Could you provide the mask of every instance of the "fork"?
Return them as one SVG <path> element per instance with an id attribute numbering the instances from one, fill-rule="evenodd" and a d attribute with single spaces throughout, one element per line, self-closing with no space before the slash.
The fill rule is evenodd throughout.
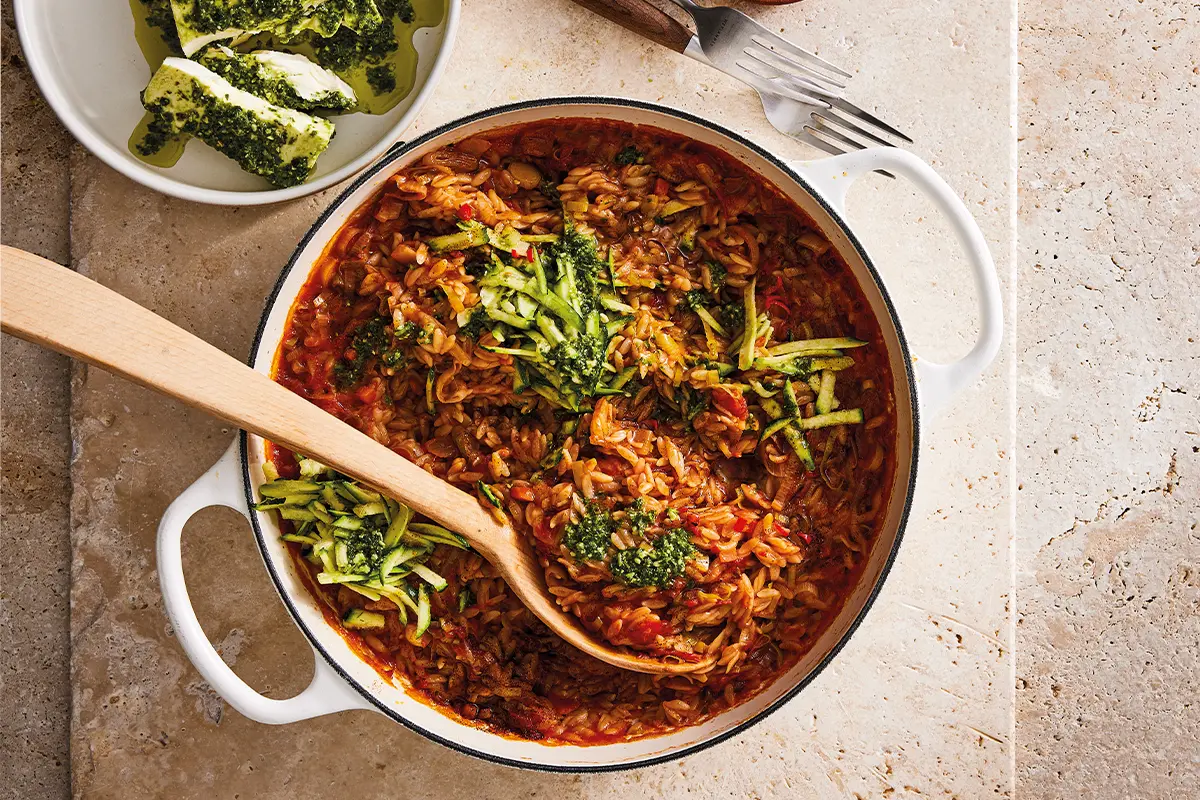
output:
<path id="1" fill-rule="evenodd" d="M 845 99 L 843 93 L 851 74 L 778 36 L 740 12 L 726 7 L 703 7 L 691 0 L 671 0 L 690 14 L 698 30 L 695 34 L 646 0 L 574 0 L 579 4 L 649 39 L 717 69 L 757 90 L 769 122 L 781 132 L 835 155 L 872 146 L 896 146 L 886 136 L 905 143 L 913 143 L 907 135 Z"/>

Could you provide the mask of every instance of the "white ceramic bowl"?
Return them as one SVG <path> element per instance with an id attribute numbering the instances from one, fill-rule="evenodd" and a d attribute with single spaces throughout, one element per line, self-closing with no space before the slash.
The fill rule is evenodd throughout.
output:
<path id="1" fill-rule="evenodd" d="M 190 143 L 180 161 L 171 168 L 152 167 L 130 154 L 127 142 L 144 113 L 139 97 L 151 75 L 134 36 L 134 21 L 128 0 L 15 0 L 16 23 L 26 58 L 44 96 L 74 137 L 111 167 L 147 187 L 183 199 L 219 205 L 261 205 L 302 197 L 343 181 L 367 167 L 397 141 L 433 91 L 448 61 L 460 15 L 460 0 L 446 0 L 447 11 L 440 26 L 416 30 L 413 38 L 419 61 L 413 91 L 390 112 L 380 115 L 352 114 L 335 118 L 337 134 L 307 183 L 287 188 L 271 188 L 260 178 L 242 171 L 233 160 L 198 142 Z"/>
<path id="2" fill-rule="evenodd" d="M 401 167 L 446 144 L 497 127 L 558 118 L 585 117 L 655 126 L 715 146 L 745 163 L 792 198 L 822 228 L 849 265 L 880 323 L 895 384 L 897 423 L 897 465 L 885 521 L 861 580 L 837 617 L 801 661 L 754 698 L 699 725 L 641 741 L 590 746 L 555 745 L 509 738 L 456 721 L 381 678 L 327 621 L 297 573 L 271 516 L 250 511 L 263 478 L 264 441 L 243 433 L 223 458 L 170 506 L 159 528 L 158 559 L 165 604 L 179 639 L 201 674 L 238 711 L 258 721 L 278 724 L 348 709 L 374 709 L 449 747 L 500 763 L 557 771 L 599 771 L 642 766 L 682 756 L 721 741 L 763 717 L 803 689 L 836 654 L 869 608 L 894 558 L 905 525 L 918 463 L 920 427 L 953 393 L 970 382 L 990 363 L 1000 345 L 1001 317 L 998 281 L 982 235 L 964 206 L 932 169 L 910 153 L 888 147 L 804 164 L 787 165 L 736 134 L 687 113 L 639 102 L 601 98 L 565 98 L 528 102 L 482 112 L 444 126 L 398 148 L 350 187 L 321 217 L 301 243 L 269 298 L 250 357 L 251 367 L 268 374 L 294 300 L 324 248 L 346 220 Z M 879 167 L 907 177 L 932 197 L 959 235 L 975 277 L 981 301 L 982 332 L 974 349 L 953 365 L 932 364 L 910 354 L 895 310 L 875 268 L 842 214 L 846 189 L 859 176 Z M 180 535 L 186 520 L 198 510 L 214 503 L 236 508 L 250 520 L 268 569 L 285 605 L 314 648 L 316 668 L 312 685 L 294 699 L 279 700 L 264 698 L 239 679 L 210 645 L 188 601 L 181 564 Z"/>

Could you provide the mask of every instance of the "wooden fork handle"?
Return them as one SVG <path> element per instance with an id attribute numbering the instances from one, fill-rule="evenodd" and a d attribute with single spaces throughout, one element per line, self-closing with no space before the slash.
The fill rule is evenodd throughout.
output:
<path id="1" fill-rule="evenodd" d="M 667 14 L 645 0 L 573 0 L 578 4 L 656 43 L 669 48 L 679 53 L 683 53 L 693 35 L 689 29 Z"/>
<path id="2" fill-rule="evenodd" d="M 431 518 L 462 532 L 487 556 L 495 554 L 497 542 L 511 542 L 512 529 L 498 524 L 472 497 L 408 461 L 385 446 L 213 346 L 115 292 L 64 267 L 15 248 L 0 245 L 0 326 L 4 331 L 84 361 L 168 395 L 367 482 Z"/>

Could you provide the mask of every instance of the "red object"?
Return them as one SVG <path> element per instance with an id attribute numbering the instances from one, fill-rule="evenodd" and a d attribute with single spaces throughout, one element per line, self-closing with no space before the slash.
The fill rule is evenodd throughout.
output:
<path id="1" fill-rule="evenodd" d="M 711 391 L 712 399 L 717 406 L 725 410 L 738 419 L 745 419 L 748 411 L 747 402 L 739 389 L 728 387 L 720 386 Z"/>
<path id="2" fill-rule="evenodd" d="M 751 523 L 747 520 L 743 518 L 738 518 L 737 522 L 733 524 L 733 529 L 737 532 L 742 533 L 746 532 L 751 527 Z"/>
<path id="3" fill-rule="evenodd" d="M 527 250 L 526 257 L 531 263 L 534 259 L 535 253 L 534 248 L 531 244 Z"/>
<path id="4" fill-rule="evenodd" d="M 764 303 L 764 310 L 768 311 L 774 307 L 778 307 L 782 310 L 785 317 L 787 316 L 788 308 L 787 304 L 783 301 L 774 297 L 767 297 Z"/>
<path id="5" fill-rule="evenodd" d="M 666 196 L 669 194 L 670 186 L 667 181 L 662 178 L 657 178 L 654 189 L 654 195 Z"/>
<path id="6" fill-rule="evenodd" d="M 535 526 L 533 532 L 535 537 L 541 542 L 547 545 L 554 545 L 554 535 L 548 523 L 543 519 Z"/>
<path id="7" fill-rule="evenodd" d="M 683 651 L 659 648 L 656 648 L 645 651 L 649 654 L 656 657 L 670 656 L 689 663 L 695 663 L 702 660 L 702 656 L 697 653 L 691 653 Z M 713 682 L 710 679 L 709 684 Z"/>
<path id="8" fill-rule="evenodd" d="M 552 706 L 558 714 L 563 715 L 569 714 L 579 708 L 582 704 L 578 699 L 566 697 L 555 694 L 551 694 L 546 697 Z"/>
<path id="9" fill-rule="evenodd" d="M 359 401 L 365 404 L 370 404 L 374 402 L 378 399 L 378 386 L 377 382 L 362 386 L 357 390 L 356 395 Z"/>
<path id="10" fill-rule="evenodd" d="M 465 203 L 458 208 L 457 215 L 461 220 L 467 221 L 472 220 L 474 216 L 474 212 L 471 206 Z"/>
<path id="11" fill-rule="evenodd" d="M 775 272 L 774 275 L 775 280 L 773 286 L 765 293 L 763 309 L 768 311 L 774 307 L 778 307 L 782 310 L 784 318 L 787 318 L 789 307 L 785 300 L 786 294 L 783 284 L 783 275 L 779 272 Z"/>
<path id="12" fill-rule="evenodd" d="M 615 456 L 607 455 L 597 457 L 597 466 L 605 473 L 611 476 L 622 476 L 626 470 L 626 462 L 622 459 Z"/>
<path id="13" fill-rule="evenodd" d="M 527 486 L 513 486 L 509 493 L 512 498 L 525 502 L 530 502 L 535 498 L 532 489 Z"/>
<path id="14" fill-rule="evenodd" d="M 667 622 L 654 618 L 647 618 L 630 626 L 623 631 L 631 642 L 638 645 L 645 646 L 652 644 L 659 635 L 669 635 L 674 632 L 672 626 Z"/>

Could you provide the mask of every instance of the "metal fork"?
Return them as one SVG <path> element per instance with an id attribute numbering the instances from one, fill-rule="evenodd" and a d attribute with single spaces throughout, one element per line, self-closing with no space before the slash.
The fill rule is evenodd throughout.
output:
<path id="1" fill-rule="evenodd" d="M 646 0 L 574 0 L 585 7 L 650 40 L 713 67 L 749 85 L 758 92 L 769 122 L 780 131 L 834 155 L 871 146 L 913 142 L 908 136 L 845 99 L 842 93 L 851 74 L 796 46 L 736 10 L 722 7 L 705 8 L 690 0 L 672 0 L 690 14 L 697 28 L 697 35 Z"/>
<path id="2" fill-rule="evenodd" d="M 692 0 L 671 0 L 693 18 L 697 33 L 685 53 L 749 85 L 758 92 L 768 120 L 780 131 L 834 155 L 871 146 L 896 146 L 885 135 L 911 145 L 913 140 L 902 132 L 844 98 L 845 83 L 852 75 L 816 55 L 796 46 L 735 9 L 718 6 L 705 8 Z"/>

